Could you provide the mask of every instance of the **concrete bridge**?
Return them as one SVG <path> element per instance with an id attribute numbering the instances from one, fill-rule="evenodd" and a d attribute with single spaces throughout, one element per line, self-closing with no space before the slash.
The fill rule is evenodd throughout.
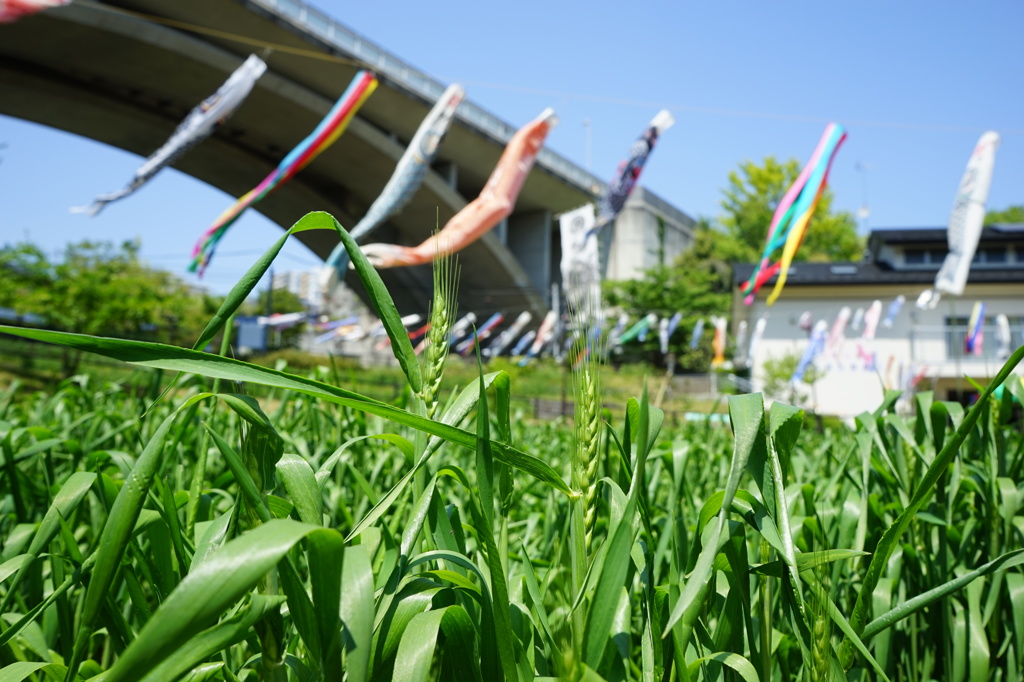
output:
<path id="1" fill-rule="evenodd" d="M 446 87 L 299 0 L 79 0 L 0 28 L 0 112 L 84 136 L 145 156 L 157 148 L 194 104 L 210 94 L 249 53 L 262 49 L 239 41 L 239 37 L 337 58 L 320 60 L 278 49 L 264 55 L 269 67 L 242 108 L 207 141 L 190 151 L 175 167 L 236 197 L 253 187 L 318 123 L 363 64 L 379 76 L 381 84 L 342 137 L 288 184 L 262 201 L 256 209 L 284 228 L 312 209 L 329 211 L 348 227 L 355 224 L 380 192 L 424 115 Z M 460 311 L 545 312 L 551 284 L 558 279 L 559 241 L 553 215 L 594 199 L 604 187 L 600 180 L 549 150 L 544 150 L 524 187 L 512 216 L 504 224 L 461 253 Z M 469 101 L 463 103 L 432 170 L 411 204 L 379 230 L 373 240 L 415 245 L 478 194 L 515 129 Z M 402 313 L 425 310 L 430 297 L 430 267 L 395 269 L 382 273 Z M 317 255 L 325 259 L 338 240 L 329 233 L 317 231 L 296 235 Z M 351 274 L 347 282 L 361 289 Z"/>

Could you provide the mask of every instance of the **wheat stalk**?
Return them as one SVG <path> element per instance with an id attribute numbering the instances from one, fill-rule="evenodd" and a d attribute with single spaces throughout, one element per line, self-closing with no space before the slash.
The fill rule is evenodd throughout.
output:
<path id="1" fill-rule="evenodd" d="M 434 419 L 438 408 L 438 399 L 445 366 L 449 351 L 449 335 L 457 315 L 457 288 L 459 272 L 458 264 L 450 254 L 445 255 L 438 245 L 433 264 L 433 289 L 429 320 L 431 326 L 427 333 L 423 375 L 424 379 L 421 397 L 426 408 L 427 418 Z"/>

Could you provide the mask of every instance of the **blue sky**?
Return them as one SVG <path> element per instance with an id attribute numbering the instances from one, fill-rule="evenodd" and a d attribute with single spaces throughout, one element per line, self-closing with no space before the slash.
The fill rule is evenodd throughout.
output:
<path id="1" fill-rule="evenodd" d="M 880 2 L 837 3 L 547 2 L 484 3 L 463 1 L 430 3 L 384 0 L 362 3 L 321 0 L 313 4 L 416 67 L 445 82 L 464 83 L 470 99 L 517 126 L 551 105 L 562 120 L 547 146 L 607 179 L 657 109 L 670 108 L 677 120 L 650 157 L 640 183 L 693 216 L 716 216 L 728 173 L 745 160 L 808 158 L 828 121 L 845 124 L 850 135 L 837 156 L 830 179 L 837 209 L 855 212 L 867 200 L 870 227 L 932 227 L 945 225 L 969 154 L 981 133 L 991 128 L 1002 135 L 989 202 L 996 209 L 1024 203 L 1024 99 L 1020 86 L 1024 51 L 1018 28 L 1024 24 L 1024 3 Z M 68 213 L 69 206 L 87 204 L 94 195 L 122 187 L 139 163 L 140 157 L 57 131 L 0 116 L 0 234 L 2 242 L 30 239 L 52 252 L 83 238 L 119 241 L 140 236 L 145 259 L 196 282 L 184 272 L 193 240 L 234 198 L 168 169 L 139 192 L 93 219 Z M 202 283 L 222 293 L 281 232 L 253 210 L 229 231 Z M 284 251 L 278 269 L 303 269 L 318 260 L 297 242 Z"/>

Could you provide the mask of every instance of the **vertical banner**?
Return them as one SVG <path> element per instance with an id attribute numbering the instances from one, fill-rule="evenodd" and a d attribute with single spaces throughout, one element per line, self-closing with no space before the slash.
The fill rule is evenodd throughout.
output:
<path id="1" fill-rule="evenodd" d="M 1011 353 L 1011 345 L 1012 337 L 1008 317 L 1001 313 L 996 316 L 996 332 L 997 350 L 996 354 L 998 359 L 1004 361 L 1008 358 Z"/>
<path id="2" fill-rule="evenodd" d="M 590 203 L 562 214 L 559 220 L 559 227 L 561 238 L 561 262 L 562 288 L 565 293 L 568 309 L 574 314 L 584 313 L 597 314 L 600 301 L 600 277 L 597 236 L 592 232 L 596 222 L 594 206 Z"/>
<path id="3" fill-rule="evenodd" d="M 747 366 L 746 359 L 747 357 L 745 353 L 748 331 L 748 322 L 745 320 L 739 320 L 735 334 L 734 365 L 738 368 L 744 368 Z"/>

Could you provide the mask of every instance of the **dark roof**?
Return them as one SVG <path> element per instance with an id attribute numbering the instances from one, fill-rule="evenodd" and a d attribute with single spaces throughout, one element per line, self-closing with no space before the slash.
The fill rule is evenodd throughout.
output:
<path id="1" fill-rule="evenodd" d="M 938 269 L 910 270 L 896 270 L 884 264 L 868 262 L 848 262 L 814 263 L 798 262 L 790 268 L 785 286 L 842 285 L 904 284 L 933 284 Z M 971 270 L 968 283 L 1024 283 L 1024 268 L 976 268 Z M 755 264 L 733 264 L 733 278 L 735 287 L 748 280 L 754 271 Z M 773 276 L 765 286 L 777 281 Z"/>
<path id="2" fill-rule="evenodd" d="M 946 242 L 947 238 L 947 227 L 939 228 L 897 228 L 873 229 L 869 238 L 872 244 L 876 243 L 895 244 Z M 993 224 L 984 226 L 980 241 L 1024 241 L 1024 224 Z"/>

